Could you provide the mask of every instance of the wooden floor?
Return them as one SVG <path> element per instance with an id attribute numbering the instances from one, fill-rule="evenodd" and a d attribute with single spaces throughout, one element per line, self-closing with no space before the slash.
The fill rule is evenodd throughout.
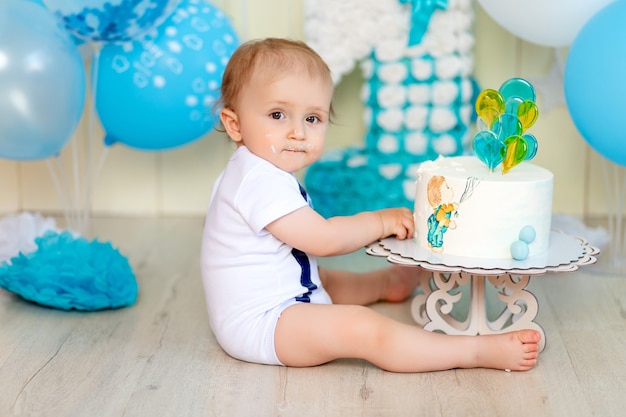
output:
<path id="1" fill-rule="evenodd" d="M 533 278 L 529 287 L 539 300 L 540 311 L 537 320 L 547 334 L 547 345 L 536 368 L 523 374 L 491 370 L 455 370 L 422 374 L 398 374 L 385 372 L 361 360 L 341 360 L 316 368 L 296 369 L 249 364 L 230 358 L 218 346 L 208 326 L 199 270 L 199 249 L 202 219 L 93 219 L 93 231 L 102 241 L 111 241 L 131 261 L 141 289 L 137 304 L 125 309 L 92 313 L 66 312 L 40 307 L 0 290 L 0 416 L 86 417 L 113 416 L 163 417 L 222 416 L 508 416 L 626 416 L 626 277 L 603 276 L 583 270 L 565 274 L 552 274 Z M 384 266 L 387 261 L 360 253 L 325 261 L 332 266 L 359 270 Z M 411 322 L 409 303 L 379 304 L 372 307 L 400 320 Z"/>

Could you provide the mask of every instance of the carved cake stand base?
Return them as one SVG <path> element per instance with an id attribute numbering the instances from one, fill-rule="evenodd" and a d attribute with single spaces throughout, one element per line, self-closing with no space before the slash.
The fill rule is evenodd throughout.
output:
<path id="1" fill-rule="evenodd" d="M 527 288 L 531 277 L 554 272 L 574 272 L 580 267 L 596 263 L 599 249 L 590 245 L 584 238 L 570 236 L 558 231 L 551 231 L 550 246 L 546 254 L 520 262 L 509 260 L 486 260 L 462 258 L 439 254 L 421 248 L 412 240 L 383 239 L 368 246 L 366 250 L 367 255 L 386 257 L 389 262 L 407 266 L 417 266 L 432 271 L 432 275 L 425 275 L 419 285 L 422 291 L 415 296 L 411 304 L 411 312 L 415 321 L 425 329 L 452 335 L 479 335 L 494 334 L 523 329 L 534 329 L 541 333 L 540 350 L 545 349 L 546 335 L 541 326 L 535 322 L 538 311 L 538 301 Z M 490 318 L 487 310 L 487 282 L 494 287 L 501 306 L 496 318 Z"/>
<path id="2" fill-rule="evenodd" d="M 485 275 L 462 272 L 433 272 L 431 279 L 424 279 L 420 284 L 422 292 L 414 297 L 410 307 L 414 320 L 426 330 L 437 331 L 452 335 L 481 335 L 501 333 L 515 330 L 530 329 L 536 330 L 541 333 L 540 351 L 545 347 L 545 333 L 541 326 L 534 321 L 538 312 L 538 302 L 534 295 L 526 289 L 530 281 L 530 275 L 507 274 L 501 275 Z M 503 308 L 494 320 L 489 319 L 487 312 L 486 289 L 487 281 L 497 289 L 497 297 L 503 304 Z M 469 302 L 465 318 L 458 318 L 459 314 L 453 307 L 465 304 L 464 300 Z M 458 289 L 469 284 L 471 289 L 467 295 Z"/>

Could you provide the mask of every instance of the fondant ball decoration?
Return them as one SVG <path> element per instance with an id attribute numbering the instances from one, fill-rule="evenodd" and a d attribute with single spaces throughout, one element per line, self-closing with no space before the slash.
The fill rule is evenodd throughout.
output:
<path id="1" fill-rule="evenodd" d="M 89 311 L 118 308 L 131 305 L 136 302 L 138 289 L 134 274 L 126 258 L 109 244 L 96 241 L 89 242 L 83 238 L 75 238 L 67 231 L 60 233 L 49 231 L 34 240 L 38 248 L 34 253 L 20 254 L 0 264 L 0 287 L 17 294 L 27 300 L 49 307 L 65 310 L 78 310 Z"/>
<path id="2" fill-rule="evenodd" d="M 82 57 L 69 35 L 46 9 L 37 3 L 20 0 L 0 0 L 0 158 L 15 160 L 36 160 L 57 156 L 70 140 L 81 118 L 85 100 L 86 78 Z"/>
<path id="3" fill-rule="evenodd" d="M 181 0 L 44 0 L 45 4 L 64 25 L 69 32 L 86 41 L 95 42 L 110 42 L 129 41 L 161 23 L 174 9 Z"/>
<path id="4" fill-rule="evenodd" d="M 106 134 L 104 144 L 122 143 L 130 147 L 143 150 L 164 150 L 184 145 L 198 139 L 209 132 L 215 125 L 216 119 L 213 113 L 213 106 L 218 98 L 222 75 L 227 62 L 238 45 L 238 38 L 226 15 L 219 9 L 203 0 L 182 0 L 179 6 L 165 22 L 140 40 L 122 44 L 108 44 L 103 47 L 93 74 L 96 79 L 96 110 Z"/>
<path id="5" fill-rule="evenodd" d="M 536 95 L 533 86 L 527 81 L 520 78 L 513 78 L 504 82 L 498 91 L 490 89 L 483 90 L 476 100 L 475 108 L 478 115 L 478 131 L 475 135 L 472 144 L 475 155 L 487 166 L 490 172 L 494 171 L 501 163 L 503 175 L 523 161 L 532 159 L 536 155 L 538 146 L 536 138 L 532 135 L 524 132 L 534 125 L 538 117 L 538 109 L 535 103 Z"/>
<path id="6" fill-rule="evenodd" d="M 626 83 L 624 79 L 626 64 L 626 54 L 624 50 L 626 35 L 626 1 L 620 0 L 610 4 L 593 16 L 583 27 L 574 40 L 568 53 L 564 75 L 564 91 L 568 110 L 576 127 L 586 142 L 599 154 L 616 164 L 626 166 L 626 143 L 624 136 L 626 129 L 626 116 L 624 110 L 624 102 L 626 95 Z"/>
<path id="7" fill-rule="evenodd" d="M 536 234 L 535 228 L 529 225 L 526 225 L 520 230 L 519 239 L 520 240 L 528 244 L 532 243 L 535 240 Z"/>
<path id="8" fill-rule="evenodd" d="M 511 255 L 513 259 L 520 261 L 527 259 L 529 252 L 528 244 L 520 240 L 514 242 L 511 246 Z"/>
<path id="9" fill-rule="evenodd" d="M 529 252 L 529 244 L 535 240 L 536 234 L 535 229 L 529 225 L 525 225 L 520 231 L 519 236 L 519 240 L 512 243 L 511 248 L 511 255 L 513 259 L 520 261 L 527 259 Z"/>

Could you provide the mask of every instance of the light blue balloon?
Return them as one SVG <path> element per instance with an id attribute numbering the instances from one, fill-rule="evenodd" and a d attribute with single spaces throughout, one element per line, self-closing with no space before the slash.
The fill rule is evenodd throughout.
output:
<path id="1" fill-rule="evenodd" d="M 564 85 L 566 101 L 572 120 L 583 137 L 592 148 L 603 156 L 617 164 L 626 166 L 626 119 L 625 114 L 626 92 L 626 54 L 624 49 L 626 44 L 626 1 L 620 0 L 611 3 L 588 20 L 574 40 L 569 51 L 566 63 L 564 77 Z"/>
<path id="2" fill-rule="evenodd" d="M 70 139 L 80 120 L 84 106 L 86 77 L 81 55 L 69 35 L 58 23 L 48 10 L 35 3 L 21 0 L 1 0 L 0 5 L 0 157 L 15 160 L 33 160 L 46 158 L 58 154 Z"/>
<path id="3" fill-rule="evenodd" d="M 128 41 L 136 38 L 150 29 L 158 25 L 166 19 L 177 6 L 180 0 L 42 0 L 47 7 L 72 34 L 88 42 L 111 42 Z"/>
<path id="4" fill-rule="evenodd" d="M 154 31 L 153 37 L 120 45 L 108 44 L 103 47 L 93 73 L 96 99 L 96 110 L 106 133 L 105 144 L 120 142 L 131 147 L 144 150 L 163 150 L 189 143 L 208 133 L 215 125 L 213 106 L 218 98 L 222 75 L 227 62 L 238 45 L 238 39 L 233 28 L 222 11 L 203 0 L 183 0 L 174 13 Z"/>

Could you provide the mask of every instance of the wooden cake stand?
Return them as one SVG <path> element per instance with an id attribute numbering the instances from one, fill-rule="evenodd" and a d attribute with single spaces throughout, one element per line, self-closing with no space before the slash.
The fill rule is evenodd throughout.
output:
<path id="1" fill-rule="evenodd" d="M 553 272 L 574 272 L 581 266 L 591 265 L 596 262 L 599 249 L 589 245 L 587 240 L 552 230 L 550 238 L 550 246 L 547 253 L 530 257 L 524 261 L 506 260 L 473 259 L 436 253 L 418 247 L 414 240 L 398 240 L 390 237 L 371 244 L 366 248 L 366 253 L 373 256 L 386 257 L 389 262 L 409 266 L 419 266 L 434 273 L 419 284 L 421 291 L 412 299 L 411 308 L 413 319 L 426 330 L 437 331 L 452 335 L 468 335 L 493 334 L 522 329 L 535 329 L 541 333 L 540 351 L 544 349 L 546 341 L 545 331 L 535 321 L 538 311 L 538 300 L 527 288 L 531 277 Z M 490 319 L 487 314 L 486 291 L 487 282 L 493 286 L 503 308 L 495 318 Z M 454 306 L 469 304 L 465 317 L 460 318 Z M 463 292 L 458 288 L 469 284 L 469 291 Z"/>

